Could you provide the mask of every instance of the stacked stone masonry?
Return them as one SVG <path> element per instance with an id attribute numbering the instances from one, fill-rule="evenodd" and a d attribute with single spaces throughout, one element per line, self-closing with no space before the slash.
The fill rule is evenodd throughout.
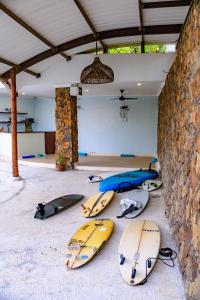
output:
<path id="1" fill-rule="evenodd" d="M 67 169 L 73 168 L 74 162 L 78 161 L 78 138 L 77 115 L 77 102 L 76 97 L 71 98 L 70 93 L 70 88 L 57 88 L 56 91 L 56 116 L 55 114 L 56 120 L 56 160 L 62 155 L 66 161 Z"/>
<path id="2" fill-rule="evenodd" d="M 164 184 L 164 196 L 166 203 L 166 212 L 169 219 L 173 235 L 177 243 L 179 252 L 178 254 L 180 269 L 184 279 L 186 291 L 187 299 L 194 300 L 200 299 L 200 0 L 195 0 L 193 3 L 179 41 L 175 60 L 167 77 L 165 85 L 159 97 L 158 143 L 158 155 L 160 160 L 163 180 Z"/>

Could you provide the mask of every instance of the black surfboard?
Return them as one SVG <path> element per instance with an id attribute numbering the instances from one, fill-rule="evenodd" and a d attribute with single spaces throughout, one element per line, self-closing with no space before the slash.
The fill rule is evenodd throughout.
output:
<path id="1" fill-rule="evenodd" d="M 66 195 L 55 199 L 47 203 L 38 203 L 34 217 L 35 218 L 40 219 L 44 219 L 54 215 L 72 206 L 84 198 L 84 196 L 79 194 L 69 194 L 71 195 Z"/>

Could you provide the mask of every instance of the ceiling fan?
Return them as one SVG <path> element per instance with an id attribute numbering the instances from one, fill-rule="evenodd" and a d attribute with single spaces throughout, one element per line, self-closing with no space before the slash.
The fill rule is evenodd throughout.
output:
<path id="1" fill-rule="evenodd" d="M 113 98 L 110 100 L 117 100 L 121 101 L 130 100 L 138 100 L 138 98 L 132 97 L 127 97 L 126 98 L 124 89 L 121 89 L 120 91 L 121 95 L 118 97 Z"/>
<path id="2" fill-rule="evenodd" d="M 111 100 L 119 100 L 121 102 L 120 107 L 120 118 L 124 121 L 122 122 L 127 122 L 128 120 L 128 112 L 130 109 L 128 105 L 128 100 L 138 100 L 138 98 L 132 97 L 126 97 L 125 94 L 124 90 L 122 89 L 120 90 L 121 94 L 119 97 L 112 98 Z"/>

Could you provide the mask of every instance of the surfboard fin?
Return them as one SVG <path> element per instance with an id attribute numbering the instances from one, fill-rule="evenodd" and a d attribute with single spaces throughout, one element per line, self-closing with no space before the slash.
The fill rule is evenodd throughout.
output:
<path id="1" fill-rule="evenodd" d="M 131 278 L 134 279 L 136 275 L 136 269 L 135 268 L 133 269 L 132 270 Z"/>
<path id="2" fill-rule="evenodd" d="M 124 264 L 125 258 L 122 253 L 120 256 L 120 265 L 123 265 Z"/>
<path id="3" fill-rule="evenodd" d="M 152 173 L 152 168 L 151 167 L 152 165 L 150 161 L 148 172 L 151 173 Z"/>
<path id="4" fill-rule="evenodd" d="M 152 264 L 151 263 L 151 259 L 149 259 L 148 258 L 147 263 L 148 268 L 151 268 Z"/>

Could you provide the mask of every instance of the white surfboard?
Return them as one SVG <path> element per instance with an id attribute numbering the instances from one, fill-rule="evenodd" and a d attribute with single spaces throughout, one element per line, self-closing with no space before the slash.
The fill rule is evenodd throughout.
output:
<path id="1" fill-rule="evenodd" d="M 128 193 L 128 200 L 130 200 L 130 204 L 132 203 L 136 203 L 136 207 L 134 207 L 132 211 L 124 216 L 124 217 L 129 219 L 137 217 L 140 213 L 141 214 L 147 205 L 149 200 L 149 195 L 148 191 L 140 190 L 139 188 Z M 120 203 L 122 206 L 123 211 L 122 214 L 128 209 L 128 207 L 125 203 L 125 205 L 124 205 Z M 123 202 L 123 199 L 120 201 Z M 124 202 L 126 203 L 126 201 Z"/>
<path id="2" fill-rule="evenodd" d="M 151 259 L 158 257 L 160 246 L 160 231 L 158 227 L 154 222 L 146 220 L 137 220 L 139 221 L 132 222 L 124 231 L 121 238 L 119 248 L 119 257 L 120 271 L 123 278 L 129 284 L 134 286 L 142 283 L 146 278 L 152 270 L 156 262 L 156 259 Z"/>
<path id="3" fill-rule="evenodd" d="M 151 192 L 149 191 L 153 191 L 160 188 L 162 185 L 162 181 L 160 180 L 146 180 L 142 185 L 143 190 L 145 190 Z"/>

